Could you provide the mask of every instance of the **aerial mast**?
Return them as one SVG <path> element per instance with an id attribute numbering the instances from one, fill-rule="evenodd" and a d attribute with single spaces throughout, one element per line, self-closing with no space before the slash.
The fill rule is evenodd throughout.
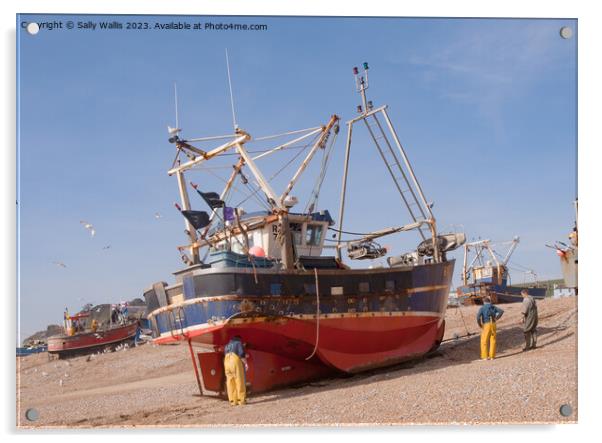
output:
<path id="1" fill-rule="evenodd" d="M 360 95 L 362 104 L 357 106 L 358 116 L 347 122 L 348 129 L 341 194 L 337 243 L 337 256 L 341 260 L 341 240 L 343 229 L 346 191 L 353 125 L 363 121 L 393 181 L 396 188 L 411 217 L 413 222 L 418 224 L 417 230 L 424 241 L 429 237 L 423 226 L 428 226 L 433 244 L 433 257 L 435 262 L 439 262 L 441 258 L 437 236 L 435 219 L 431 210 L 432 204 L 428 203 L 407 156 L 387 113 L 387 104 L 374 109 L 372 101 L 367 99 L 366 91 L 369 87 L 368 76 L 369 68 L 368 63 L 364 61 L 362 76 L 357 67 L 353 68 L 356 90 Z M 378 117 L 384 118 L 388 131 L 388 135 Z"/>

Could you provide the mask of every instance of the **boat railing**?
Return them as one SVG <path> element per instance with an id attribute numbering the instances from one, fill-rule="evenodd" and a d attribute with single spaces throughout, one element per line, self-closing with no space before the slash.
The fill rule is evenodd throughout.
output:
<path id="1" fill-rule="evenodd" d="M 167 316 L 170 328 L 170 333 L 173 338 L 179 340 L 180 338 L 185 336 L 184 328 L 184 324 L 186 323 L 185 317 L 185 313 L 182 307 L 177 307 L 168 311 L 169 315 Z M 175 332 L 179 329 L 179 333 Z"/>

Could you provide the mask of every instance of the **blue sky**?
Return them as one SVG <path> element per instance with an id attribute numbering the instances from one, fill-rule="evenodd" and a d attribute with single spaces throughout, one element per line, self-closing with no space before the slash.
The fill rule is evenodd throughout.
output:
<path id="1" fill-rule="evenodd" d="M 75 310 L 86 302 L 99 303 L 132 299 L 157 280 L 172 281 L 170 273 L 182 267 L 175 246 L 185 243 L 183 221 L 172 205 L 178 198 L 176 180 L 166 175 L 175 151 L 167 141 L 166 125 L 174 125 L 173 82 L 177 82 L 180 101 L 180 125 L 188 137 L 231 133 L 232 128 L 223 49 L 229 49 L 238 122 L 247 131 L 257 136 L 321 125 L 335 112 L 345 121 L 353 117 L 360 97 L 355 93 L 351 68 L 367 60 L 371 66 L 369 96 L 376 105 L 388 103 L 391 117 L 443 231 L 462 226 L 468 237 L 507 240 L 518 234 L 522 239 L 512 261 L 535 271 L 541 279 L 561 276 L 557 256 L 544 244 L 565 239 L 574 220 L 572 202 L 576 194 L 576 38 L 560 39 L 559 29 L 568 24 L 577 35 L 575 20 L 548 20 L 267 18 L 165 17 L 136 18 L 148 21 L 224 22 L 268 24 L 268 31 L 113 31 L 43 30 L 33 37 L 18 29 L 20 308 L 22 337 L 61 320 L 64 306 Z M 346 228 L 362 231 L 408 222 L 382 164 L 363 132 L 358 130 L 352 154 Z M 322 206 L 337 214 L 345 131 L 341 132 L 320 200 Z M 20 16 L 25 21 L 102 21 L 110 17 L 92 16 L 67 17 Z M 382 241 L 400 251 L 415 247 L 416 237 L 404 235 Z M 207 190 L 220 190 L 219 181 L 207 173 L 190 177 Z M 313 167 L 296 194 L 305 200 L 316 174 Z M 283 155 L 260 165 L 270 172 L 288 156 Z M 92 239 L 79 220 L 91 221 L 98 232 Z M 513 280 L 522 283 L 525 274 L 516 271 Z M 65 262 L 67 268 L 58 267 L 53 261 Z"/>

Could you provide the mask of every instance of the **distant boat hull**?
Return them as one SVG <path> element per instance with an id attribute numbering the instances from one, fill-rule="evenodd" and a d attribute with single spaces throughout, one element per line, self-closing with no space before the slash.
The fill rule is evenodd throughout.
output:
<path id="1" fill-rule="evenodd" d="M 560 258 L 561 268 L 566 288 L 578 288 L 578 257 L 577 248 L 564 250 Z"/>
<path id="2" fill-rule="evenodd" d="M 498 303 L 498 304 L 522 302 L 523 298 L 520 292 L 524 289 L 527 289 L 530 295 L 536 299 L 541 299 L 545 298 L 546 288 L 531 287 L 531 288 L 520 287 L 500 285 L 484 285 L 480 287 L 478 286 L 464 286 L 459 288 L 459 295 L 465 297 L 464 304 L 482 304 L 482 297 L 486 295 L 490 296 L 493 303 Z"/>
<path id="3" fill-rule="evenodd" d="M 64 335 L 53 336 L 48 338 L 48 352 L 51 354 L 57 354 L 61 357 L 92 352 L 103 348 L 107 346 L 115 346 L 123 342 L 130 340 L 135 336 L 137 325 L 136 323 L 129 323 L 124 325 L 100 331 L 79 333 L 72 336 Z"/>
<path id="4" fill-rule="evenodd" d="M 151 313 L 157 344 L 186 340 L 190 342 L 195 365 L 199 364 L 204 389 L 220 392 L 223 385 L 223 346 L 236 334 L 248 345 L 249 369 L 246 378 L 253 391 L 262 391 L 318 378 L 335 373 L 353 373 L 394 364 L 421 356 L 438 347 L 445 329 L 444 317 L 454 261 L 434 264 L 377 270 L 321 270 L 319 280 L 320 296 L 285 292 L 277 296 L 253 294 L 194 297 L 202 287 L 203 276 L 191 283 L 184 282 L 184 301 L 157 309 Z M 313 271 L 287 276 L 262 274 L 257 286 L 261 287 L 264 279 L 286 282 L 292 292 L 295 287 L 303 288 L 315 281 Z M 223 275 L 226 280 L 232 279 L 244 287 L 253 288 L 252 282 L 247 286 L 246 279 L 254 274 L 237 270 Z M 214 289 L 219 283 L 208 279 L 207 287 Z M 366 293 L 357 292 L 362 287 Z"/>
<path id="5" fill-rule="evenodd" d="M 45 352 L 48 350 L 47 346 L 38 346 L 40 347 L 31 348 L 17 347 L 16 352 L 17 357 L 27 356 L 32 354 Z"/>

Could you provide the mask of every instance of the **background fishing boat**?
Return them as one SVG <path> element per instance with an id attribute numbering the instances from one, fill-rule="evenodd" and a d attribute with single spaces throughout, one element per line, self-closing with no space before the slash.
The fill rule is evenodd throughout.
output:
<path id="1" fill-rule="evenodd" d="M 543 299 L 546 294 L 546 287 L 541 287 L 536 284 L 515 286 L 510 284 L 509 262 L 512 255 L 519 243 L 519 237 L 515 237 L 510 243 L 510 247 L 505 255 L 501 255 L 494 250 L 492 242 L 488 240 L 481 240 L 464 244 L 464 259 L 462 275 L 463 285 L 458 287 L 457 294 L 464 304 L 482 304 L 484 297 L 489 296 L 493 303 L 507 303 L 522 302 L 523 298 L 521 294 L 522 290 L 527 289 L 530 295 L 536 299 Z M 530 274 L 534 275 L 534 271 L 528 270 Z"/>
<path id="2" fill-rule="evenodd" d="M 88 353 L 115 347 L 122 343 L 133 341 L 139 324 L 137 319 L 119 314 L 114 305 L 102 304 L 74 315 L 69 315 L 67 310 L 64 315 L 64 329 L 62 334 L 55 335 L 48 338 L 48 352 L 61 358 Z"/>

